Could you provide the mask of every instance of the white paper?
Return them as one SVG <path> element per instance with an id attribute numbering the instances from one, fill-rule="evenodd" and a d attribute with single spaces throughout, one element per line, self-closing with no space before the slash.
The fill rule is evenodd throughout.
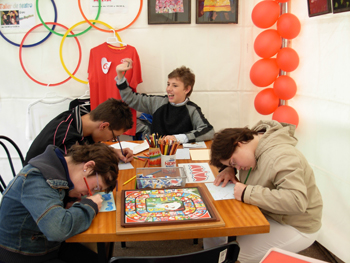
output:
<path id="1" fill-rule="evenodd" d="M 200 183 L 213 182 L 215 179 L 215 177 L 211 170 L 211 169 L 208 163 L 187 163 L 183 164 L 178 164 L 179 167 L 183 167 L 186 175 L 187 177 L 187 183 Z"/>
<path id="2" fill-rule="evenodd" d="M 185 148 L 207 148 L 207 147 L 204 141 L 200 141 L 202 142 L 188 143 L 184 143 L 183 146 Z"/>
<path id="3" fill-rule="evenodd" d="M 118 165 L 119 170 L 123 170 L 134 169 L 133 165 L 131 163 L 127 163 L 119 162 Z"/>
<path id="4" fill-rule="evenodd" d="M 235 199 L 234 196 L 234 186 L 236 185 L 231 182 L 230 182 L 224 187 L 223 188 L 221 183 L 219 186 L 216 186 L 212 183 L 207 183 L 205 184 L 207 188 L 211 194 L 215 201 L 216 200 L 220 200 Z"/>
<path id="5" fill-rule="evenodd" d="M 190 153 L 188 148 L 184 149 L 177 149 L 176 152 L 176 158 L 177 160 L 181 160 L 190 159 Z"/>
<path id="6" fill-rule="evenodd" d="M 123 149 L 126 148 L 130 148 L 133 152 L 133 154 L 137 154 L 145 150 L 149 149 L 149 145 L 145 139 L 144 142 L 140 144 L 141 143 L 134 143 L 125 141 L 121 141 L 121 145 Z M 112 144 L 111 147 L 118 149 L 120 149 L 120 147 L 119 143 L 114 143 L 116 144 Z"/>
<path id="7" fill-rule="evenodd" d="M 113 192 L 106 193 L 104 192 L 99 192 L 99 193 L 102 197 L 103 200 L 102 205 L 102 206 L 99 212 L 104 212 L 115 211 L 116 209 L 116 207 L 114 199 Z"/>

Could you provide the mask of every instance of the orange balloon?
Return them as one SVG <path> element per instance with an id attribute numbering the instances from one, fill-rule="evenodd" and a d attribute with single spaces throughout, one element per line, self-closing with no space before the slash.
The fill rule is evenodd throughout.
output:
<path id="1" fill-rule="evenodd" d="M 273 85 L 273 89 L 278 98 L 279 98 L 282 100 L 289 100 L 295 96 L 297 90 L 297 86 L 294 80 L 290 77 L 286 75 L 282 75 L 276 79 Z"/>
<path id="2" fill-rule="evenodd" d="M 296 126 L 297 127 L 299 122 L 299 118 L 298 114 L 295 110 L 295 109 L 287 105 L 282 105 L 284 106 L 279 106 L 275 111 L 272 116 L 272 119 L 277 121 L 280 122 L 292 124 Z"/>
<path id="3" fill-rule="evenodd" d="M 277 108 L 279 104 L 279 99 L 274 92 L 272 88 L 266 88 L 258 93 L 254 101 L 254 105 L 257 112 L 263 115 L 268 115 L 274 112 Z"/>
<path id="4" fill-rule="evenodd" d="M 282 43 L 282 39 L 281 37 L 275 29 L 269 29 L 260 33 L 256 38 L 254 44 L 254 49 L 257 55 L 263 58 L 269 58 L 273 56 L 280 50 Z"/>
<path id="5" fill-rule="evenodd" d="M 296 37 L 300 33 L 301 25 L 299 19 L 294 15 L 290 13 L 284 13 L 278 18 L 277 23 L 277 30 L 278 32 L 283 38 L 288 39 L 292 39 Z"/>
<path id="6" fill-rule="evenodd" d="M 279 72 L 279 69 L 275 58 L 264 58 L 255 62 L 251 68 L 250 73 L 250 78 L 253 84 L 259 87 L 265 87 L 273 83 L 277 77 Z"/>
<path id="7" fill-rule="evenodd" d="M 276 60 L 278 67 L 284 71 L 289 72 L 293 71 L 298 67 L 299 63 L 299 57 L 297 53 L 294 49 L 287 47 L 281 49 L 280 50 L 277 55 Z"/>
<path id="8" fill-rule="evenodd" d="M 253 23 L 258 27 L 261 28 L 268 28 L 275 24 L 280 14 L 280 8 L 278 3 L 274 1 L 272 1 L 266 0 L 268 1 L 262 1 L 255 5 L 255 6 L 252 11 L 252 15 L 251 15 Z"/>

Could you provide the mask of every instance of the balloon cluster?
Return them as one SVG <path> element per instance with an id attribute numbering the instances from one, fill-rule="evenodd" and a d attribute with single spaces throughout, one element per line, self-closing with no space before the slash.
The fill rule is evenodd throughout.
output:
<path id="1" fill-rule="evenodd" d="M 297 113 L 292 107 L 285 105 L 279 107 L 279 100 L 289 100 L 295 96 L 297 89 L 295 81 L 290 77 L 286 75 L 279 75 L 280 70 L 286 72 L 294 71 L 299 66 L 299 57 L 296 51 L 289 47 L 282 47 L 282 43 L 283 39 L 293 39 L 299 34 L 301 26 L 300 22 L 296 16 L 290 13 L 285 13 L 280 15 L 280 3 L 285 3 L 290 0 L 265 0 L 260 2 L 253 8 L 252 15 L 252 20 L 255 26 L 266 30 L 262 31 L 256 38 L 254 42 L 254 49 L 257 55 L 261 58 L 252 65 L 250 72 L 250 78 L 253 84 L 259 87 L 266 87 L 273 84 L 273 88 L 267 88 L 259 92 L 256 97 L 254 103 L 255 108 L 260 114 L 265 115 L 273 114 L 272 119 L 281 122 L 291 123 L 297 126 L 299 122 L 299 118 Z M 277 21 L 277 29 L 266 29 L 273 26 Z"/>

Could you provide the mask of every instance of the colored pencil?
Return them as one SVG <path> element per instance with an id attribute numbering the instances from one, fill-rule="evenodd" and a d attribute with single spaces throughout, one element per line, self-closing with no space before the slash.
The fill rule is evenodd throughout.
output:
<path id="1" fill-rule="evenodd" d="M 144 159 L 136 157 L 137 156 L 133 156 L 133 158 L 138 160 L 145 161 Z"/>
<path id="2" fill-rule="evenodd" d="M 134 176 L 122 184 L 125 185 L 131 181 L 136 178 L 136 175 Z"/>
<path id="3" fill-rule="evenodd" d="M 119 139 L 119 135 L 117 138 L 117 139 L 119 143 L 121 152 L 122 152 L 122 155 L 125 156 L 122 148 L 121 143 Z"/>
<path id="4" fill-rule="evenodd" d="M 244 183 L 245 185 L 249 177 L 250 173 L 252 169 L 253 168 L 250 168 L 247 176 Z"/>
<path id="5" fill-rule="evenodd" d="M 87 182 L 86 177 L 84 177 L 84 180 L 88 190 L 89 196 L 92 196 L 92 194 L 89 186 Z"/>

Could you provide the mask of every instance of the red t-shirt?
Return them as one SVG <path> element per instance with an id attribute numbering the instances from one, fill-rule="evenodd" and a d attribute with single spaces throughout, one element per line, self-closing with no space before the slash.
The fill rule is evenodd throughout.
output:
<path id="1" fill-rule="evenodd" d="M 116 70 L 116 66 L 120 64 L 122 59 L 127 58 L 131 58 L 133 62 L 133 68 L 126 72 L 125 76 L 131 88 L 136 92 L 137 84 L 142 83 L 141 68 L 138 54 L 135 48 L 129 45 L 122 47 L 117 47 L 104 43 L 91 49 L 90 54 L 88 70 L 88 75 L 90 91 L 90 97 L 91 111 L 101 103 L 112 97 L 116 99 L 121 99 L 120 93 L 116 85 L 115 77 L 117 76 Z M 136 132 L 136 111 L 131 108 L 134 124 L 132 128 L 123 134 L 134 136 Z"/>

